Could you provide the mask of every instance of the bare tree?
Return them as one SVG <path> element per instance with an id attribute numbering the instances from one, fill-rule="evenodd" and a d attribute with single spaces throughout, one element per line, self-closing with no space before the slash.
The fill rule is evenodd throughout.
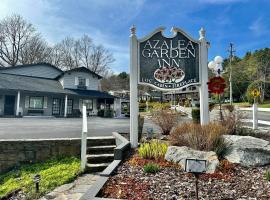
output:
<path id="1" fill-rule="evenodd" d="M 81 57 L 82 55 L 81 60 L 82 62 L 85 67 L 90 68 L 90 59 L 92 50 L 94 46 L 94 45 L 91 38 L 87 35 L 83 35 L 80 39 L 79 41 L 80 43 Z"/>
<path id="2" fill-rule="evenodd" d="M 36 34 L 35 36 L 31 37 L 24 47 L 19 53 L 19 59 L 21 64 L 31 64 L 43 62 L 48 62 L 51 50 L 48 45 L 47 42 L 44 41 L 40 35 L 41 34 Z"/>
<path id="3" fill-rule="evenodd" d="M 113 61 L 114 63 L 114 59 L 111 52 L 110 52 L 101 45 L 97 45 L 99 46 L 94 46 L 93 49 L 92 53 L 90 57 L 90 66 L 89 68 L 94 72 L 98 74 L 102 74 L 103 73 L 107 70 L 108 70 L 109 66 Z"/>
<path id="4" fill-rule="evenodd" d="M 0 65 L 3 66 L 14 66 L 18 64 L 19 62 L 19 57 L 20 53 L 22 50 L 27 44 L 32 35 L 35 34 L 35 30 L 33 26 L 25 20 L 19 15 L 12 15 L 1 20 L 0 23 Z"/>
<path id="5" fill-rule="evenodd" d="M 50 53 L 48 57 L 47 62 L 51 64 L 60 68 L 61 68 L 61 52 L 60 45 L 58 44 L 54 45 L 53 47 L 49 47 L 49 51 Z"/>
<path id="6" fill-rule="evenodd" d="M 80 39 L 75 40 L 75 39 L 71 37 L 67 37 L 56 46 L 59 48 L 60 54 L 61 59 L 57 66 L 62 69 L 68 70 L 82 66 L 84 66 L 89 69 L 96 73 L 103 75 L 107 72 L 109 68 L 109 64 L 115 61 L 114 60 L 112 53 L 101 45 L 95 46 L 93 43 L 91 38 L 87 35 L 83 35 Z"/>

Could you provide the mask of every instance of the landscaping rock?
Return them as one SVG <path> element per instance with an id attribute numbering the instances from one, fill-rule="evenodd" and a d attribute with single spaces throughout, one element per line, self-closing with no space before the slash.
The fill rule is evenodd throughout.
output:
<path id="1" fill-rule="evenodd" d="M 229 161 L 233 163 L 239 164 L 246 167 L 255 166 L 262 166 L 270 163 L 270 144 L 268 141 L 249 136 L 226 135 L 225 136 L 224 134 L 225 141 L 227 141 L 230 145 L 229 150 L 226 155 L 225 158 Z"/>
<path id="2" fill-rule="evenodd" d="M 166 160 L 172 162 L 180 164 L 183 169 L 185 169 L 185 165 L 186 159 L 200 159 L 207 160 L 207 173 L 214 173 L 219 163 L 218 157 L 215 152 L 211 151 L 208 152 L 195 150 L 185 146 L 181 147 L 173 146 L 169 146 L 166 154 L 165 157 Z"/>

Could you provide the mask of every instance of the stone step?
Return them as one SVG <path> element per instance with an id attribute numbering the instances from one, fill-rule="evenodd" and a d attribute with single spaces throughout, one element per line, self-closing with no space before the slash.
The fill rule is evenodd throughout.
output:
<path id="1" fill-rule="evenodd" d="M 86 172 L 99 172 L 103 171 L 106 167 L 110 165 L 111 162 L 107 163 L 103 163 L 95 164 L 91 164 L 87 163 L 86 166 Z"/>
<path id="2" fill-rule="evenodd" d="M 114 145 L 116 144 L 115 139 L 114 137 L 110 136 L 104 136 L 102 137 L 88 137 L 87 140 L 87 146 L 91 147 L 92 146 L 99 146 L 110 145 Z"/>
<path id="3" fill-rule="evenodd" d="M 103 146 L 91 146 L 87 148 L 87 154 L 103 154 L 114 153 L 114 148 L 116 148 L 116 145 L 105 145 Z"/>
<path id="4" fill-rule="evenodd" d="M 89 154 L 91 155 L 86 155 L 87 161 L 88 163 L 93 164 L 91 163 L 95 164 L 102 163 L 107 162 L 105 163 L 112 162 L 114 159 L 114 154 L 91 154 L 93 155 Z"/>

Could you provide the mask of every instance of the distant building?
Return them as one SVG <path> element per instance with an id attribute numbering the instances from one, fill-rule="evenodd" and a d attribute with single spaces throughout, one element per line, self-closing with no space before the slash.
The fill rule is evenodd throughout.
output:
<path id="1" fill-rule="evenodd" d="M 81 112 L 83 103 L 86 106 L 88 115 L 97 115 L 100 110 L 113 110 L 115 97 L 107 93 L 99 91 L 101 76 L 84 67 L 75 68 L 67 71 L 63 71 L 52 65 L 44 63 L 39 64 L 23 65 L 11 67 L 0 68 L 0 116 L 26 116 L 30 115 L 51 116 L 62 117 L 75 116 L 79 116 Z"/>
<path id="2" fill-rule="evenodd" d="M 170 101 L 177 104 L 180 103 L 180 104 L 186 102 L 184 101 L 188 100 L 192 103 L 193 102 L 197 102 L 199 99 L 199 87 L 197 86 L 189 86 L 189 87 L 174 91 L 164 93 L 164 99 L 168 101 Z"/>

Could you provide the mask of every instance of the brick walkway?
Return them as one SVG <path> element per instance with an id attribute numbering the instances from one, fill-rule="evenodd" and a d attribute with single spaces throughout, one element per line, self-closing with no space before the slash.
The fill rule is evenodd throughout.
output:
<path id="1" fill-rule="evenodd" d="M 74 182 L 67 184 L 61 186 L 57 188 L 40 199 L 41 200 L 66 200 L 79 200 L 81 197 L 92 185 L 99 177 L 98 175 L 92 174 L 84 174 L 76 179 Z"/>

